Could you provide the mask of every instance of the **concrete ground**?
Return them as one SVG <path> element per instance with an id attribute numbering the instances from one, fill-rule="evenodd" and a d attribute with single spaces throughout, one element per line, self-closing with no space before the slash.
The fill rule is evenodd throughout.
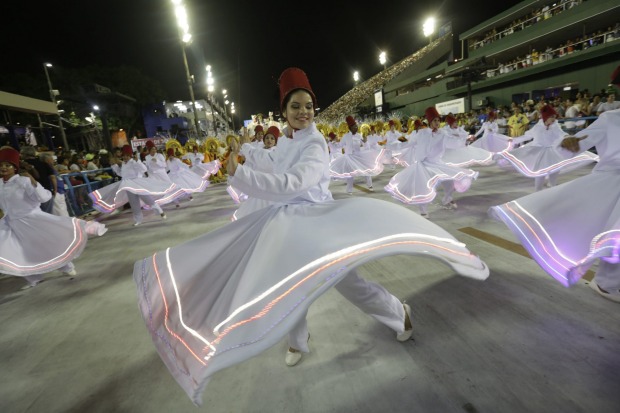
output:
<path id="1" fill-rule="evenodd" d="M 235 207 L 222 184 L 212 186 L 179 208 L 167 207 L 168 219 L 162 222 L 157 215 L 146 212 L 144 225 L 133 228 L 130 210 L 113 216 L 94 215 L 110 229 L 103 237 L 93 238 L 75 263 L 80 276 L 71 281 L 58 272 L 47 274 L 45 283 L 23 292 L 24 279 L 0 275 L 0 413 L 106 412 L 152 413 L 167 412 L 481 412 L 580 412 L 615 413 L 620 411 L 620 305 L 602 298 L 589 288 L 587 278 L 570 288 L 563 288 L 530 259 L 507 228 L 486 216 L 487 208 L 533 192 L 533 181 L 496 166 L 479 167 L 480 175 L 467 193 L 457 194 L 458 210 L 444 210 L 436 203 L 430 207 L 430 219 L 468 245 L 491 269 L 490 277 L 482 282 L 460 277 L 440 262 L 426 258 L 399 256 L 384 258 L 364 265 L 359 271 L 362 276 L 378 282 L 413 307 L 414 340 L 404 343 L 397 342 L 392 332 L 355 308 L 332 289 L 313 304 L 308 315 L 311 352 L 294 368 L 284 364 L 285 340 L 259 356 L 215 374 L 204 392 L 204 406 L 195 407 L 168 372 L 158 356 L 138 310 L 136 287 L 131 276 L 134 262 L 154 252 L 185 241 L 227 224 Z M 394 172 L 387 170 L 374 179 L 375 193 L 368 192 L 360 179 L 353 196 L 378 198 L 395 203 L 382 189 Z M 335 198 L 348 198 L 342 181 L 330 185 Z M 590 167 L 559 177 L 562 183 L 590 172 Z"/>

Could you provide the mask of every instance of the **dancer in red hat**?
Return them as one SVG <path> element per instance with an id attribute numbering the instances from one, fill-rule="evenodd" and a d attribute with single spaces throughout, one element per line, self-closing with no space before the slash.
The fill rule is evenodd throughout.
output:
<path id="1" fill-rule="evenodd" d="M 142 203 L 154 210 L 165 220 L 166 215 L 160 206 L 174 201 L 181 197 L 185 196 L 185 192 L 174 183 L 143 177 L 148 168 L 140 161 L 134 160 L 133 151 L 129 144 L 122 147 L 122 164 L 119 169 L 118 165 L 112 165 L 114 171 L 122 180 L 89 193 L 89 197 L 92 199 L 94 208 L 103 213 L 109 213 L 113 212 L 129 202 L 133 216 L 135 227 L 143 223 Z"/>
<path id="2" fill-rule="evenodd" d="M 474 139 L 481 135 L 483 136 L 474 141 L 471 146 L 484 149 L 494 154 L 512 149 L 516 144 L 522 142 L 524 138 L 518 138 L 514 139 L 508 136 L 498 133 L 499 126 L 496 120 L 496 112 L 492 110 L 487 114 L 487 120 L 483 122 L 479 130 L 474 135 Z"/>
<path id="3" fill-rule="evenodd" d="M 44 212 L 40 208 L 40 204 L 50 200 L 52 196 L 51 192 L 45 189 L 27 172 L 20 172 L 20 156 L 18 151 L 10 147 L 1 147 L 0 152 L 0 273 L 24 277 L 28 283 L 23 289 L 33 287 L 43 280 L 43 274 L 58 270 L 72 278 L 76 276 L 77 272 L 72 261 L 81 255 L 86 245 L 89 235 L 103 235 L 107 230 L 103 224 L 71 217 L 54 215 Z"/>
<path id="4" fill-rule="evenodd" d="M 367 186 L 370 191 L 374 191 L 372 183 L 372 177 L 380 174 L 383 170 L 383 165 L 384 149 L 374 150 L 362 150 L 364 143 L 362 134 L 358 132 L 358 124 L 352 116 L 346 116 L 346 122 L 350 131 L 341 137 L 340 144 L 344 150 L 343 156 L 339 156 L 331 161 L 329 166 L 332 179 L 339 180 L 345 180 L 347 184 L 346 192 L 352 196 L 354 180 L 357 177 L 365 177 Z"/>
<path id="5" fill-rule="evenodd" d="M 576 154 L 595 147 L 600 159 L 593 169 L 592 173 L 546 190 L 534 193 L 507 203 L 490 208 L 490 215 L 506 224 L 541 267 L 556 280 L 566 287 L 576 284 L 593 264 L 598 261 L 598 268 L 590 286 L 598 293 L 611 301 L 620 302 L 620 138 L 620 109 L 605 112 L 589 126 L 572 137 L 564 138 L 561 143 L 562 147 Z M 611 84 L 620 85 L 620 65 L 611 76 Z"/>
<path id="6" fill-rule="evenodd" d="M 174 148 L 168 148 L 167 151 L 166 167 L 170 181 L 175 184 L 185 192 L 190 201 L 193 200 L 192 194 L 202 192 L 208 187 L 209 181 L 200 177 L 199 175 L 191 171 L 189 165 L 181 161 L 175 154 Z"/>
<path id="7" fill-rule="evenodd" d="M 429 217 L 428 205 L 433 201 L 437 194 L 436 189 L 439 184 L 443 186 L 444 196 L 441 203 L 445 207 L 453 209 L 457 207 L 452 197 L 453 191 L 462 192 L 468 190 L 473 180 L 477 178 L 479 172 L 446 164 L 442 159 L 446 147 L 456 147 L 459 143 L 448 136 L 440 127 L 440 116 L 435 107 L 430 107 L 425 110 L 425 115 L 430 127 L 418 131 L 415 136 L 415 149 L 407 154 L 412 158 L 403 160 L 398 158 L 400 163 L 407 167 L 392 177 L 384 189 L 398 200 L 409 205 L 418 205 L 422 216 Z"/>
<path id="8" fill-rule="evenodd" d="M 507 162 L 523 175 L 530 178 L 534 178 L 534 186 L 536 191 L 543 190 L 546 179 L 549 186 L 555 186 L 558 175 L 592 163 L 598 161 L 598 156 L 591 152 L 585 151 L 578 154 L 574 154 L 560 146 L 561 142 L 566 135 L 557 122 L 557 114 L 551 105 L 545 105 L 540 109 L 541 118 L 532 128 L 525 132 L 523 137 L 530 142 L 516 149 L 502 152 L 495 156 L 499 159 Z"/>
<path id="9" fill-rule="evenodd" d="M 196 404 L 201 404 L 201 394 L 210 378 L 216 372 L 259 354 L 289 336 L 289 349 L 285 358 L 287 365 L 296 365 L 309 350 L 306 314 L 312 302 L 333 287 L 359 308 L 393 331 L 399 341 L 410 340 L 413 330 L 411 308 L 379 285 L 365 280 L 357 274 L 356 267 L 370 260 L 394 254 L 426 255 L 440 259 L 462 275 L 484 280 L 488 275 L 488 267 L 442 228 L 397 204 L 364 197 L 357 197 L 334 201 L 329 190 L 329 156 L 325 139 L 314 122 L 316 99 L 305 73 L 297 68 L 288 68 L 279 77 L 281 110 L 292 133 L 287 145 L 271 152 L 258 150 L 248 143 L 231 142 L 232 155 L 228 165 L 229 183 L 252 197 L 265 199 L 270 205 L 189 242 L 173 247 L 137 262 L 134 267 L 134 279 L 137 284 L 141 312 L 161 357 L 174 377 Z M 272 172 L 262 172 L 237 164 L 238 150 L 243 154 L 272 158 Z M 376 211 L 382 211 L 383 219 L 376 220 Z"/>
<path id="10" fill-rule="evenodd" d="M 468 132 L 465 131 L 462 126 L 459 126 L 457 120 L 452 114 L 448 114 L 445 119 L 446 124 L 442 129 L 454 144 L 449 145 L 446 149 L 442 158 L 445 163 L 449 165 L 465 168 L 477 165 L 479 166 L 488 165 L 495 163 L 492 153 L 484 149 L 475 147 L 467 144 L 470 137 Z"/>

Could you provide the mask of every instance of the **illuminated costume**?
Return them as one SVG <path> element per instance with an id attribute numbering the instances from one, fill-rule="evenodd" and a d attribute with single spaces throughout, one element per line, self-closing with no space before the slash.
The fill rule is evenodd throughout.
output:
<path id="1" fill-rule="evenodd" d="M 499 126 L 495 120 L 497 115 L 492 110 L 488 115 L 487 119 L 481 126 L 474 136 L 475 137 L 482 136 L 471 144 L 472 147 L 484 149 L 495 154 L 501 152 L 512 149 L 517 142 L 505 135 L 498 133 Z"/>
<path id="2" fill-rule="evenodd" d="M 72 261 L 81 255 L 87 243 L 88 235 L 102 235 L 108 230 L 104 225 L 95 221 L 87 221 L 73 217 L 53 215 L 40 210 L 40 204 L 51 199 L 51 192 L 45 189 L 38 183 L 34 186 L 30 178 L 18 175 L 19 163 L 19 153 L 12 148 L 6 147 L 0 149 L 0 162 L 7 162 L 13 166 L 15 173 L 9 180 L 0 179 L 0 273 L 25 277 L 32 287 L 43 279 L 42 274 L 58 270 L 70 276 L 77 275 Z"/>
<path id="3" fill-rule="evenodd" d="M 441 204 L 450 208 L 456 208 L 456 204 L 452 198 L 452 194 L 455 190 L 460 193 L 468 190 L 473 180 L 477 178 L 479 172 L 454 166 L 447 165 L 442 159 L 446 147 L 452 145 L 458 146 L 458 142 L 447 136 L 443 130 L 430 128 L 420 129 L 412 140 L 416 148 L 410 152 L 412 158 L 404 161 L 406 168 L 392 177 L 384 189 L 399 201 L 409 205 L 419 205 L 422 215 L 428 215 L 427 205 L 437 196 L 436 187 L 441 184 L 444 190 L 444 196 Z M 430 124 L 435 119 L 439 119 L 439 114 L 433 106 L 426 110 L 425 115 Z"/>
<path id="4" fill-rule="evenodd" d="M 534 193 L 510 202 L 490 208 L 490 215 L 506 224 L 541 267 L 564 286 L 574 285 L 596 260 L 600 259 L 596 275 L 590 286 L 606 298 L 620 303 L 620 205 L 619 200 L 620 176 L 620 109 L 602 113 L 595 122 L 574 136 L 584 138 L 576 143 L 574 154 L 596 147 L 600 159 L 590 174 L 546 190 Z M 620 65 L 612 75 L 612 84 L 620 85 Z M 575 138 L 563 140 L 564 145 Z"/>
<path id="5" fill-rule="evenodd" d="M 142 315 L 160 355 L 173 376 L 196 404 L 201 404 L 201 394 L 213 373 L 261 353 L 295 330 L 300 350 L 307 351 L 305 317 L 310 304 L 333 286 L 348 299 L 401 336 L 410 337 L 411 330 L 404 330 L 405 310 L 399 300 L 377 284 L 365 281 L 355 273 L 355 267 L 371 260 L 393 254 L 419 254 L 438 258 L 461 274 L 478 279 L 486 279 L 489 269 L 462 244 L 441 228 L 395 203 L 359 197 L 334 202 L 329 189 L 329 157 L 325 140 L 313 122 L 307 128 L 294 131 L 285 150 L 263 152 L 264 156 L 273 155 L 273 173 L 262 173 L 240 165 L 228 182 L 251 197 L 260 197 L 273 204 L 198 238 L 136 262 L 134 272 Z M 314 98 L 304 73 L 297 68 L 286 70 L 280 78 L 281 101 L 301 88 Z M 385 215 L 382 220 L 375 219 L 379 209 Z"/>
<path id="6" fill-rule="evenodd" d="M 555 186 L 558 175 L 562 172 L 567 172 L 599 160 L 597 155 L 587 151 L 575 154 L 559 146 L 566 134 L 555 120 L 551 125 L 546 125 L 547 120 L 558 115 L 550 105 L 545 105 L 541 110 L 542 119 L 538 121 L 534 127 L 525 132 L 523 139 L 532 141 L 516 149 L 509 151 L 502 152 L 496 155 L 501 161 L 508 163 L 524 176 L 535 179 L 535 190 L 542 190 L 546 177 L 550 186 Z"/>
<path id="7" fill-rule="evenodd" d="M 442 159 L 447 165 L 456 166 L 464 168 L 470 167 L 476 165 L 489 165 L 495 163 L 492 153 L 484 149 L 467 145 L 467 140 L 469 139 L 469 135 L 462 127 L 457 125 L 457 121 L 455 117 L 451 115 L 446 115 L 446 124 L 442 129 L 449 138 L 447 139 L 455 142 L 445 149 Z"/>
<path id="8" fill-rule="evenodd" d="M 372 191 L 372 177 L 380 174 L 383 170 L 383 159 L 384 153 L 383 149 L 379 150 L 361 150 L 364 144 L 362 135 L 358 131 L 357 124 L 352 116 L 347 116 L 346 121 L 350 131 L 343 136 L 340 141 L 340 145 L 344 150 L 344 155 L 335 157 L 330 163 L 329 168 L 331 178 L 337 180 L 346 180 L 347 184 L 346 190 L 348 194 L 352 194 L 354 181 L 355 177 L 365 177 L 368 188 Z"/>

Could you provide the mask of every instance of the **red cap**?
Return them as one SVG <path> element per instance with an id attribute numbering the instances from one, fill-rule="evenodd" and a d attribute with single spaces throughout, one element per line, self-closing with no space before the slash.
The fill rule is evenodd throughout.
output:
<path id="1" fill-rule="evenodd" d="M 423 126 L 423 123 L 421 119 L 415 119 L 414 124 L 414 129 L 417 130 Z"/>
<path id="2" fill-rule="evenodd" d="M 494 111 L 492 111 L 488 113 L 487 118 L 488 120 L 492 120 L 496 118 L 496 112 Z"/>
<path id="3" fill-rule="evenodd" d="M 0 151 L 0 162 L 7 162 L 12 164 L 15 168 L 16 173 L 20 172 L 19 171 L 20 153 L 13 148 L 9 147 L 3 147 Z"/>
<path id="4" fill-rule="evenodd" d="M 153 141 L 151 140 L 147 140 L 146 145 L 145 143 L 146 148 L 150 149 L 154 147 L 155 147 L 155 145 Z"/>
<path id="5" fill-rule="evenodd" d="M 345 119 L 348 126 L 351 127 L 355 125 L 356 125 L 356 123 L 355 119 L 351 116 L 347 116 L 346 119 Z"/>
<path id="6" fill-rule="evenodd" d="M 313 101 L 314 107 L 317 107 L 317 101 L 306 74 L 300 68 L 292 67 L 284 70 L 280 76 L 279 80 L 280 102 L 281 110 L 283 110 L 284 101 L 289 94 L 296 90 L 301 89 L 307 91 L 311 96 Z"/>
<path id="7" fill-rule="evenodd" d="M 611 83 L 615 85 L 620 85 L 620 66 L 618 66 L 612 74 L 611 77 Z"/>
<path id="8" fill-rule="evenodd" d="M 175 151 L 174 148 L 168 148 L 167 151 L 167 155 L 169 156 L 173 156 L 175 155 Z"/>
<path id="9" fill-rule="evenodd" d="M 440 118 L 440 116 L 435 107 L 430 107 L 425 110 L 425 117 L 430 123 L 433 119 L 437 118 Z"/>
<path id="10" fill-rule="evenodd" d="M 133 156 L 133 150 L 131 146 L 129 145 L 124 145 L 122 148 L 122 154 L 126 155 Z"/>
<path id="11" fill-rule="evenodd" d="M 395 125 L 395 122 L 393 120 L 389 120 L 388 124 L 390 127 Z"/>
<path id="12" fill-rule="evenodd" d="M 336 134 L 334 132 L 330 132 L 328 135 L 329 137 L 333 139 L 336 138 Z"/>
<path id="13" fill-rule="evenodd" d="M 557 113 L 553 108 L 551 105 L 544 105 L 540 110 L 543 121 L 544 122 L 546 122 L 549 117 L 554 116 L 557 118 Z"/>
<path id="14" fill-rule="evenodd" d="M 263 132 L 264 130 L 263 126 L 261 125 L 257 125 L 254 129 L 254 130 L 255 135 L 257 132 Z"/>
<path id="15" fill-rule="evenodd" d="M 272 126 L 267 129 L 266 135 L 269 134 L 273 135 L 276 139 L 277 140 L 280 136 L 281 133 L 278 127 L 276 126 Z"/>
<path id="16" fill-rule="evenodd" d="M 446 116 L 445 120 L 447 124 L 451 126 L 456 122 L 456 118 L 450 114 Z"/>

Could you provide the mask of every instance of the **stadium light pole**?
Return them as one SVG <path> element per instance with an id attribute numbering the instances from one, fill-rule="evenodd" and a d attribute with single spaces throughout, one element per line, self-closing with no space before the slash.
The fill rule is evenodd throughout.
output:
<path id="1" fill-rule="evenodd" d="M 201 138 L 201 130 L 199 124 L 193 87 L 193 80 L 190 74 L 186 52 L 186 47 L 191 43 L 192 37 L 189 31 L 189 27 L 187 19 L 187 14 L 184 6 L 182 0 L 171 0 L 174 6 L 177 23 L 181 40 L 181 46 L 184 65 L 186 73 L 186 78 L 188 85 L 192 106 L 192 108 L 197 137 Z"/>
<path id="2" fill-rule="evenodd" d="M 379 55 L 379 61 L 383 66 L 383 70 L 387 70 L 386 69 L 387 56 L 385 51 L 381 51 Z"/>
<path id="3" fill-rule="evenodd" d="M 424 23 L 423 26 L 423 32 L 424 36 L 429 38 L 429 43 L 432 42 L 432 35 L 434 34 L 435 30 L 435 26 L 436 22 L 434 17 L 428 17 Z"/>
<path id="4" fill-rule="evenodd" d="M 359 81 L 360 78 L 358 70 L 357 72 L 356 70 L 353 74 L 353 79 L 355 83 L 355 85 L 357 85 Z"/>
<path id="5" fill-rule="evenodd" d="M 48 84 L 51 101 L 57 106 L 56 97 L 59 91 L 53 89 L 50 76 L 49 77 L 48 67 L 52 67 L 52 63 L 44 63 L 43 66 Z M 69 148 L 66 135 L 63 124 L 61 115 L 58 113 L 58 124 L 61 136 L 63 143 L 64 150 L 68 150 Z M 57 110 L 58 111 L 58 107 Z"/>

